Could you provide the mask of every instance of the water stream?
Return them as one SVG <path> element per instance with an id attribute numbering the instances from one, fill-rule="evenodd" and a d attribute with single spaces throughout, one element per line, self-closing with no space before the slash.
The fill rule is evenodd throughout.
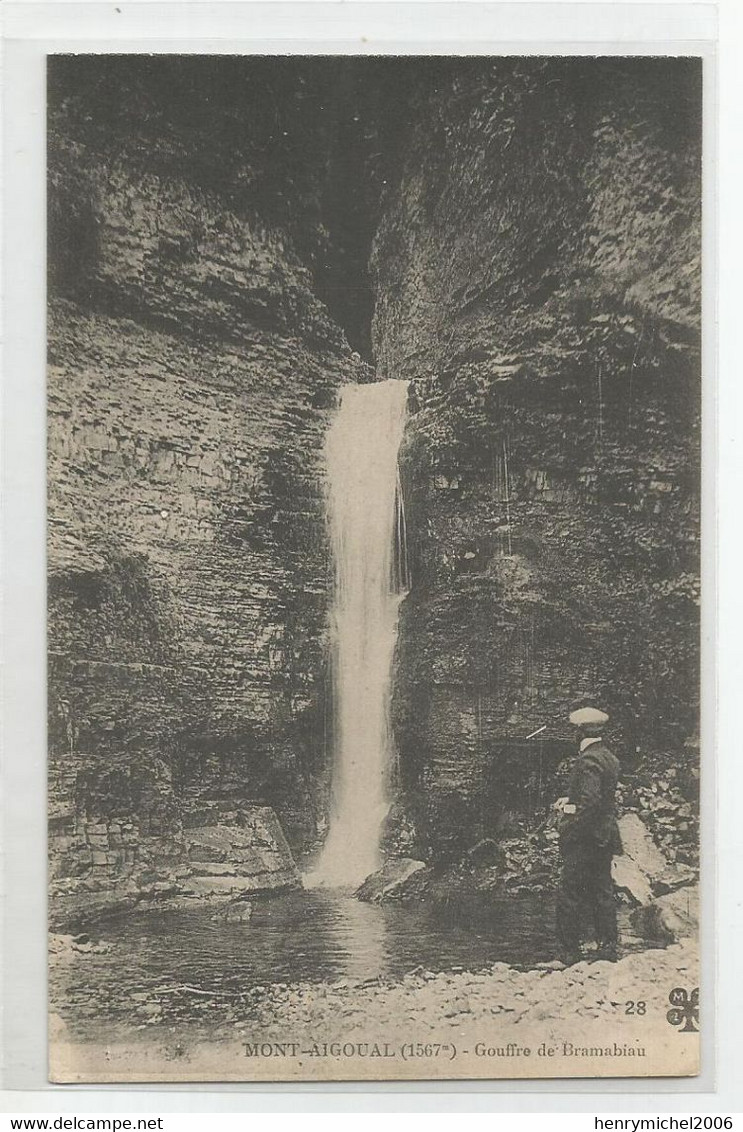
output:
<path id="1" fill-rule="evenodd" d="M 171 1021 L 186 1021 L 205 1008 L 211 994 L 225 1004 L 236 994 L 277 984 L 331 983 L 335 980 L 398 979 L 417 967 L 433 971 L 484 970 L 496 961 L 528 965 L 553 956 L 551 896 L 540 894 L 462 898 L 448 905 L 370 905 L 341 892 L 321 888 L 256 897 L 250 923 L 233 924 L 213 921 L 213 907 L 166 911 L 154 909 L 115 917 L 90 928 L 91 936 L 109 941 L 113 952 L 86 955 L 77 962 L 58 965 L 53 972 L 53 998 L 69 1022 L 90 1037 L 91 1027 L 118 1019 L 126 1027 L 143 1021 L 137 1015 L 155 1001 L 166 1004 Z"/>
<path id="2" fill-rule="evenodd" d="M 404 514 L 398 474 L 398 453 L 405 425 L 408 383 L 392 380 L 365 385 L 348 385 L 342 390 L 338 412 L 328 434 L 325 451 L 328 486 L 328 512 L 335 572 L 335 588 L 331 627 L 333 658 L 333 763 L 331 805 L 327 838 L 317 864 L 305 881 L 308 887 L 354 887 L 380 866 L 379 842 L 382 823 L 389 807 L 394 754 L 389 717 L 391 677 L 399 607 L 407 582 Z"/>

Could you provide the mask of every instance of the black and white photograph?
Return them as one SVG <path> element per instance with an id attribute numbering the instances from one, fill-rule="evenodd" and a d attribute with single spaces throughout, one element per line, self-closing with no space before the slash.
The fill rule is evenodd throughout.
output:
<path id="1" fill-rule="evenodd" d="M 47 60 L 48 915 L 50 1080 L 83 1083 L 694 1077 L 700 1071 L 700 783 L 711 756 L 700 741 L 700 552 L 702 448 L 702 58 L 697 55 L 192 55 L 50 54 Z"/>

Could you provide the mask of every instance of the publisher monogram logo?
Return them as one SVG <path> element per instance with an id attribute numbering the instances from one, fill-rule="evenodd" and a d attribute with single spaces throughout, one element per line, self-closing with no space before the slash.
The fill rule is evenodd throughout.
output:
<path id="1" fill-rule="evenodd" d="M 698 1001 L 700 989 L 694 988 L 690 995 L 685 989 L 677 987 L 670 992 L 669 998 L 672 1008 L 668 1011 L 666 1016 L 669 1023 L 674 1026 L 680 1026 L 684 1023 L 680 1032 L 698 1032 L 699 1012 Z"/>

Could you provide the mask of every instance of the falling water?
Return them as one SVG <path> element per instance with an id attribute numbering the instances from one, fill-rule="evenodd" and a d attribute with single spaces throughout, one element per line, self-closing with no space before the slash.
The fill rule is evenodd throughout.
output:
<path id="1" fill-rule="evenodd" d="M 344 386 L 337 415 L 328 433 L 326 448 L 329 517 L 335 569 L 335 590 L 332 621 L 334 696 L 334 741 L 331 807 L 328 835 L 318 863 L 305 882 L 308 886 L 355 886 L 380 866 L 380 830 L 389 806 L 390 777 L 395 758 L 389 720 L 391 680 L 399 604 L 408 582 L 405 542 L 405 524 L 397 461 L 406 416 L 407 382 L 389 380 L 380 383 Z"/>

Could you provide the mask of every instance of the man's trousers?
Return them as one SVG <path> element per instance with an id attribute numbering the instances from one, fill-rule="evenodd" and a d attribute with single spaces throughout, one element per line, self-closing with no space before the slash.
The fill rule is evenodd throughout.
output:
<path id="1" fill-rule="evenodd" d="M 610 847 L 599 847 L 594 842 L 576 841 L 561 844 L 562 866 L 557 904 L 556 924 L 558 940 L 564 951 L 573 954 L 579 952 L 583 925 L 587 927 L 586 936 L 593 932 L 599 946 L 613 948 L 617 943 L 617 915 L 611 871 L 613 852 Z"/>

